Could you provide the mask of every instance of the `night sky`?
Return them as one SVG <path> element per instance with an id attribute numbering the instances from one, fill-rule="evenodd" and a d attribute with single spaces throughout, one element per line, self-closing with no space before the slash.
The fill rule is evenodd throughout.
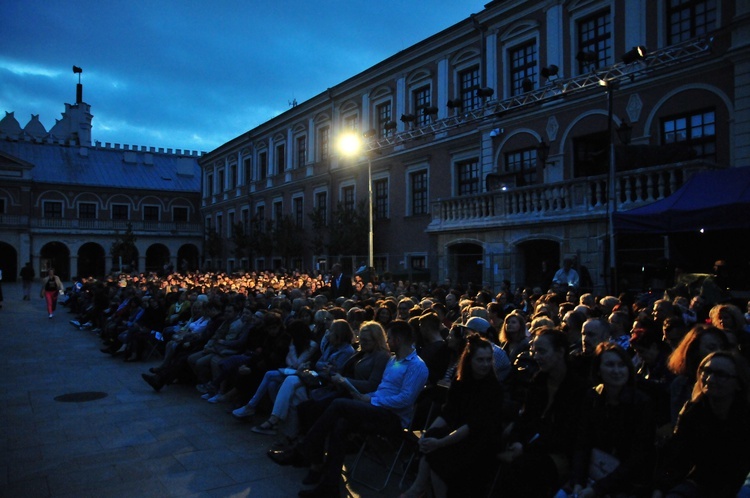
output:
<path id="1" fill-rule="evenodd" d="M 78 75 L 72 72 L 73 64 L 82 68 L 83 100 L 92 106 L 94 141 L 209 151 L 288 109 L 293 98 L 300 103 L 408 47 L 482 10 L 487 0 L 308 1 L 294 0 L 252 1 L 185 1 L 169 0 L 149 2 L 110 0 L 8 0 L 0 3 L 0 117 L 13 110 L 22 128 L 35 113 L 48 131 L 64 110 L 64 103 L 74 103 Z"/>

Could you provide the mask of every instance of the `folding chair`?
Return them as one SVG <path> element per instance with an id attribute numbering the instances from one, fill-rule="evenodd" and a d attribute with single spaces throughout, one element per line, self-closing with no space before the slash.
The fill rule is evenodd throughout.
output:
<path id="1" fill-rule="evenodd" d="M 410 467 L 418 454 L 418 442 L 424 431 L 432 422 L 439 412 L 444 400 L 444 396 L 447 389 L 440 387 L 437 396 L 432 400 L 423 428 L 413 429 L 414 417 L 408 428 L 404 429 L 397 435 L 390 436 L 376 435 L 366 435 L 349 473 L 349 478 L 356 482 L 376 491 L 383 491 L 388 485 L 392 476 L 399 464 L 403 462 L 401 479 L 399 483 L 399 489 L 402 489 Z M 381 484 L 375 484 L 357 475 L 357 471 L 367 451 L 370 460 L 381 465 L 387 469 L 386 477 Z M 408 459 L 403 458 L 409 453 Z"/>
<path id="2" fill-rule="evenodd" d="M 161 333 L 153 331 L 149 336 L 145 338 L 145 347 L 146 349 L 144 357 L 145 361 L 148 361 L 155 353 L 158 357 L 163 358 L 164 355 L 162 349 L 165 344 L 163 340 L 158 338 L 161 336 Z"/>
<path id="3" fill-rule="evenodd" d="M 412 432 L 411 427 L 401 431 L 398 435 L 386 436 L 375 434 L 366 435 L 349 472 L 350 479 L 371 489 L 380 492 L 387 487 L 393 474 L 402 460 L 402 455 L 407 451 L 417 452 L 418 437 Z M 380 483 L 374 483 L 357 474 L 366 452 L 372 462 L 381 465 L 387 469 L 385 479 Z M 413 455 L 409 460 L 404 462 L 403 476 L 398 486 L 401 487 L 409 465 L 413 459 Z"/>

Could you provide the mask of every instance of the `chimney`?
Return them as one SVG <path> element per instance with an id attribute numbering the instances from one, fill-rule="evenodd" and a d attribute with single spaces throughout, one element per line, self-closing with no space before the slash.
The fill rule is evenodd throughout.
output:
<path id="1" fill-rule="evenodd" d="M 79 67 L 74 65 L 72 69 L 73 69 L 73 73 L 78 75 L 79 80 L 76 89 L 76 104 L 79 104 L 83 102 L 82 97 L 82 87 L 81 80 L 82 68 Z"/>

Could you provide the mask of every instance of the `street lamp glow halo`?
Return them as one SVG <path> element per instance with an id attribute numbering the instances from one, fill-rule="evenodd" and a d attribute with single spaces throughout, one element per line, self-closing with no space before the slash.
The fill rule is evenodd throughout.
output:
<path id="1" fill-rule="evenodd" d="M 352 157 L 362 152 L 363 146 L 361 139 L 357 135 L 353 133 L 347 133 L 342 135 L 339 139 L 338 144 L 338 148 L 344 155 Z"/>

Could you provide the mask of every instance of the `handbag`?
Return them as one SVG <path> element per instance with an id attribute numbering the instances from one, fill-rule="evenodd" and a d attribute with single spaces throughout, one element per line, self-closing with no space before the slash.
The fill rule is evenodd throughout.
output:
<path id="1" fill-rule="evenodd" d="M 306 369 L 300 373 L 299 377 L 302 382 L 304 386 L 311 390 L 319 388 L 323 385 L 318 373 L 312 370 Z"/>
<path id="2" fill-rule="evenodd" d="M 589 471 L 589 479 L 595 482 L 607 476 L 615 470 L 620 465 L 620 461 L 612 455 L 597 448 L 592 448 L 591 452 L 588 473 Z"/>

